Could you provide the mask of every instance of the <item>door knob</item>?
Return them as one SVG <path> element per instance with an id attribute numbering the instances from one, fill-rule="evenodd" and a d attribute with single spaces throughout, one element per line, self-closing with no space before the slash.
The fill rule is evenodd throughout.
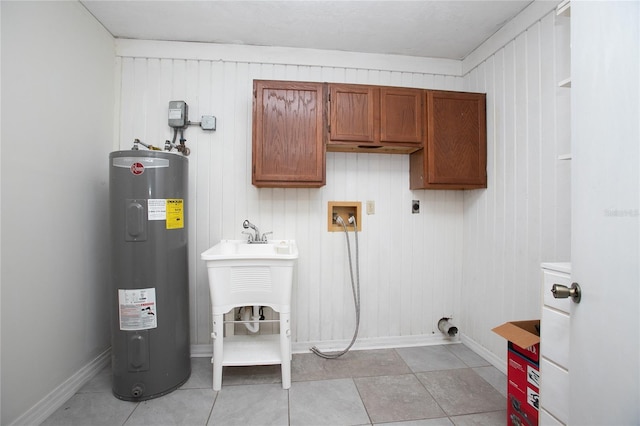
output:
<path id="1" fill-rule="evenodd" d="M 570 288 L 566 286 L 559 284 L 553 284 L 551 291 L 555 299 L 564 298 L 572 298 L 573 302 L 580 303 L 581 297 L 581 289 L 578 283 L 573 282 Z"/>

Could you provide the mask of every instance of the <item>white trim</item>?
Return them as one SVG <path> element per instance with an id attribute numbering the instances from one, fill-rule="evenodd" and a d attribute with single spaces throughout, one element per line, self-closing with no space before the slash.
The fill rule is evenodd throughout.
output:
<path id="1" fill-rule="evenodd" d="M 460 338 L 461 342 L 472 350 L 477 354 L 482 357 L 503 373 L 507 375 L 507 367 L 506 360 L 499 357 L 492 352 L 464 334 L 461 334 Z M 506 343 L 505 345 L 505 355 L 507 350 Z"/>
<path id="2" fill-rule="evenodd" d="M 454 338 L 452 339 L 440 334 L 431 334 L 427 335 L 403 336 L 358 339 L 351 350 L 368 350 L 390 348 L 425 346 L 433 345 L 456 344 L 461 343 L 460 339 Z M 348 346 L 351 340 L 335 340 L 337 341 L 307 342 L 294 342 L 292 345 L 292 353 L 309 353 L 312 346 L 316 346 L 322 351 L 330 352 L 342 350 Z M 212 357 L 212 345 L 191 345 L 191 357 Z"/>
<path id="3" fill-rule="evenodd" d="M 358 339 L 351 349 L 356 350 L 368 350 L 390 348 L 424 346 L 450 344 L 459 343 L 459 338 L 451 339 L 441 334 L 430 334 L 427 335 L 399 336 Z M 338 341 L 304 342 L 293 343 L 292 353 L 305 353 L 310 352 L 309 348 L 315 346 L 323 352 L 341 351 L 350 343 L 350 340 L 342 340 Z"/>
<path id="4" fill-rule="evenodd" d="M 357 69 L 362 68 L 387 71 L 412 72 L 460 76 L 462 70 L 461 61 L 456 60 L 395 55 L 374 54 L 338 51 L 311 49 L 259 46 L 233 45 L 222 44 L 121 39 L 115 39 L 116 56 L 123 57 L 221 61 L 327 67 L 336 67 Z"/>
<path id="5" fill-rule="evenodd" d="M 536 0 L 502 27 L 494 34 L 466 57 L 462 61 L 462 76 L 466 75 L 472 70 L 510 42 L 536 22 L 540 20 L 550 12 L 554 11 L 560 0 Z"/>
<path id="6" fill-rule="evenodd" d="M 114 91 L 113 128 L 114 130 L 112 135 L 113 140 L 112 151 L 118 151 L 120 143 L 121 119 L 122 86 L 122 59 L 117 56 L 114 59 Z"/>
<path id="7" fill-rule="evenodd" d="M 43 422 L 94 377 L 105 367 L 109 364 L 111 357 L 111 347 L 103 352 L 75 373 L 43 398 L 28 410 L 12 422 L 9 426 L 40 424 Z"/>

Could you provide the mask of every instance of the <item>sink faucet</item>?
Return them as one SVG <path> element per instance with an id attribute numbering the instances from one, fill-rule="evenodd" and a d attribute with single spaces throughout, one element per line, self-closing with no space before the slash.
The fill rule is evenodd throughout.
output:
<path id="1" fill-rule="evenodd" d="M 248 243 L 267 243 L 267 235 L 273 232 L 267 232 L 261 235 L 258 227 L 253 224 L 248 220 L 244 220 L 243 224 L 243 228 L 246 229 L 252 228 L 255 232 L 255 235 L 244 231 L 242 232 L 248 234 Z"/>

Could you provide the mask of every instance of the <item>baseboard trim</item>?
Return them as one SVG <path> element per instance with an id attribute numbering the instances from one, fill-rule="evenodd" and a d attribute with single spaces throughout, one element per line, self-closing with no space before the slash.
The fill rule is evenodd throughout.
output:
<path id="1" fill-rule="evenodd" d="M 213 354 L 212 349 L 212 344 L 193 344 L 195 345 L 191 345 L 190 350 L 191 356 L 192 358 L 205 357 L 212 357 Z"/>
<path id="2" fill-rule="evenodd" d="M 11 423 L 10 426 L 15 426 L 29 424 L 40 424 L 43 422 L 103 369 L 110 362 L 111 354 L 111 349 L 110 347 L 103 352 L 79 370 L 47 395 L 23 414 Z"/>
<path id="3" fill-rule="evenodd" d="M 459 339 L 451 339 L 441 334 L 430 334 L 428 335 L 398 336 L 371 338 L 362 338 L 357 340 L 351 349 L 354 350 L 367 350 L 393 348 L 422 346 L 452 344 L 459 343 Z M 301 342 L 293 343 L 292 348 L 292 353 L 310 353 L 310 349 L 313 345 L 323 352 L 327 352 L 343 350 L 350 342 L 350 340 L 337 340 L 335 341 L 319 341 Z"/>
<path id="4" fill-rule="evenodd" d="M 456 338 L 449 338 L 440 334 L 431 334 L 427 335 L 402 336 L 371 338 L 364 338 L 358 339 L 351 350 L 366 350 L 390 348 L 409 347 L 434 345 L 453 344 L 460 343 L 460 339 Z M 296 342 L 292 343 L 292 353 L 309 353 L 311 347 L 315 346 L 323 352 L 339 351 L 348 346 L 351 340 L 336 340 L 332 341 L 318 341 Z M 207 345 L 191 345 L 191 357 L 210 357 L 213 355 L 212 350 L 212 344 Z"/>
<path id="5" fill-rule="evenodd" d="M 461 342 L 488 361 L 496 368 L 502 372 L 502 373 L 507 374 L 507 368 L 506 361 L 500 358 L 480 344 L 466 335 L 462 333 L 460 337 Z"/>

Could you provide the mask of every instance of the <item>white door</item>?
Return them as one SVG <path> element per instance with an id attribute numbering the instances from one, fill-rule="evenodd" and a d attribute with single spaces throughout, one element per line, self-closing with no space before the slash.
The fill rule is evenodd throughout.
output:
<path id="1" fill-rule="evenodd" d="M 572 305 L 571 324 L 569 425 L 640 425 L 640 273 L 639 269 L 640 115 L 640 4 L 639 0 L 595 2 L 577 0 L 571 4 L 572 48 L 572 228 L 572 279 L 582 286 L 582 302 Z"/>

